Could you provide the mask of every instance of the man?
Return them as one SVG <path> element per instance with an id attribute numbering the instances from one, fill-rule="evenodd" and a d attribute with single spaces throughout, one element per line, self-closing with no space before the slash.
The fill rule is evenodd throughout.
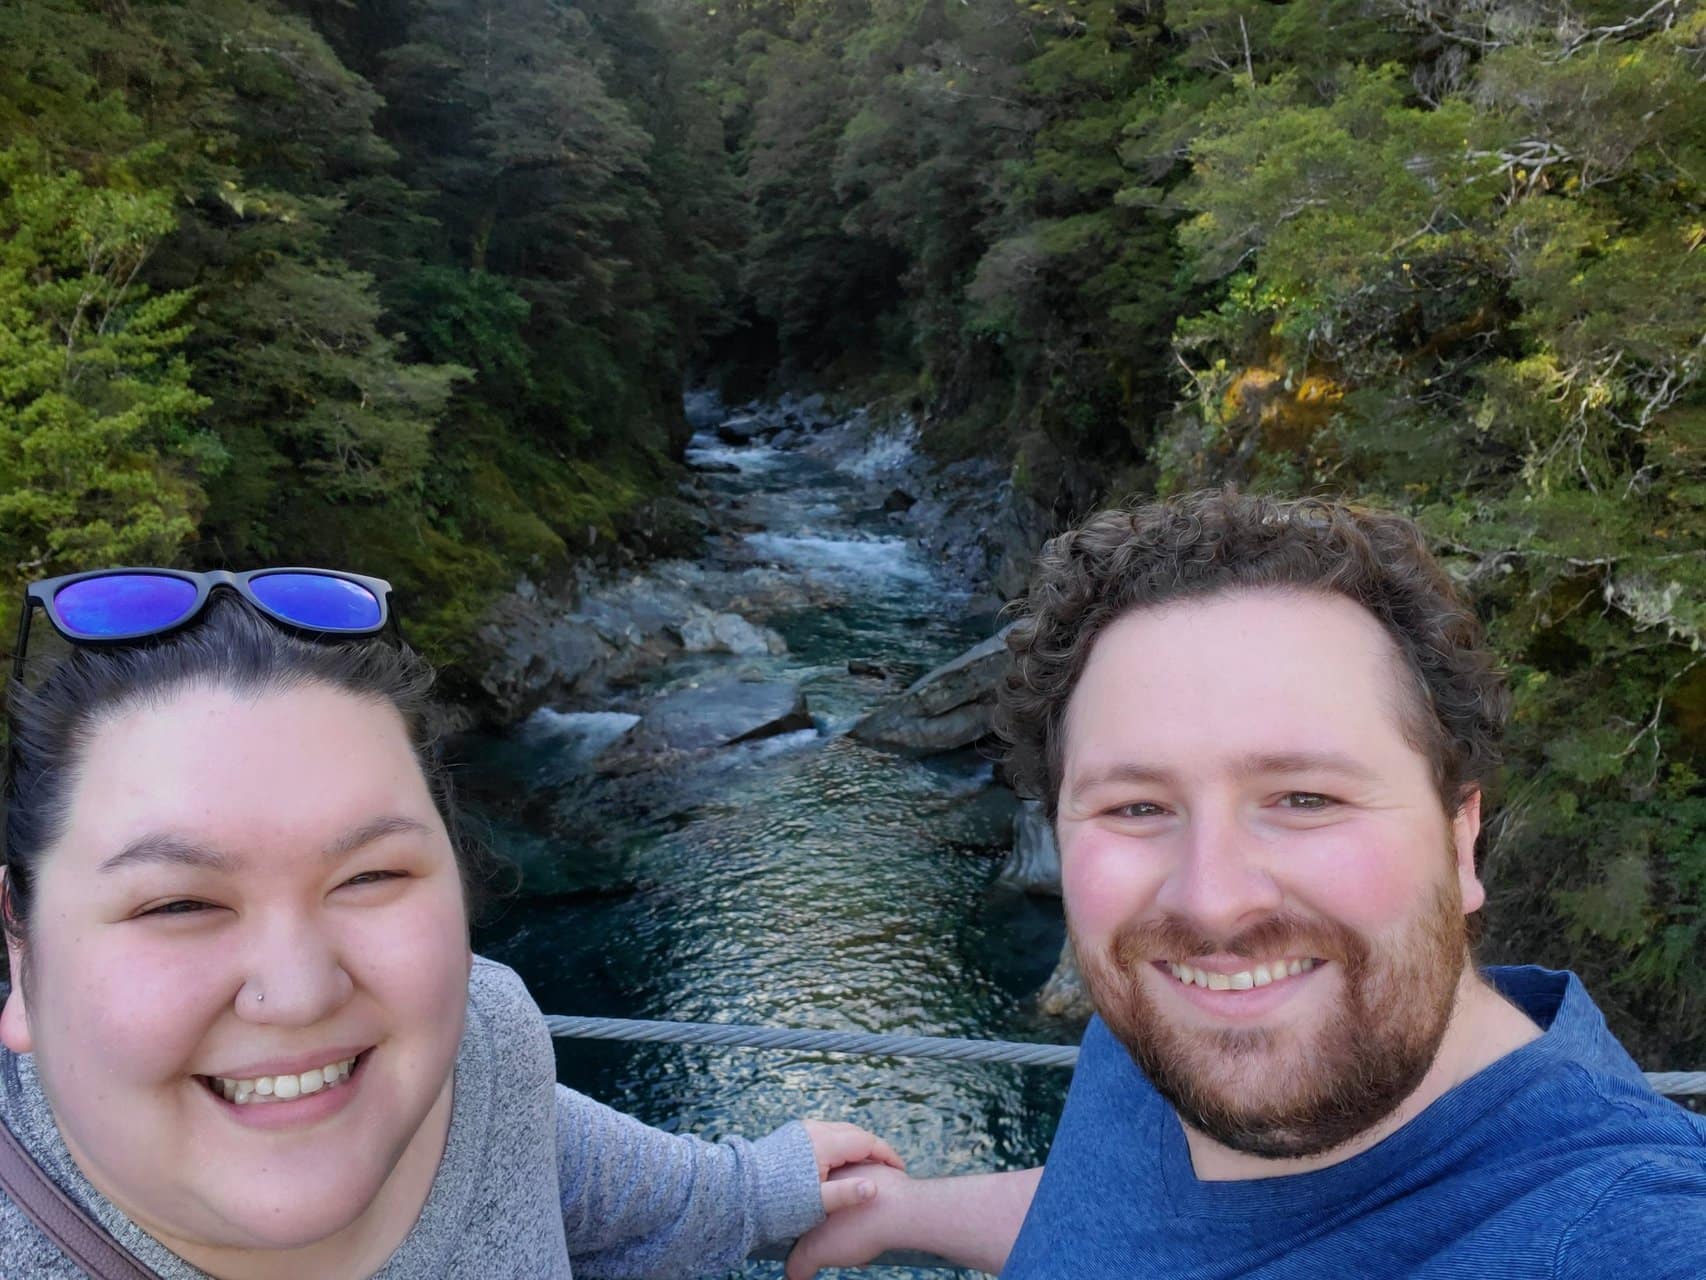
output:
<path id="1" fill-rule="evenodd" d="M 1706 1278 L 1706 1123 L 1651 1092 L 1574 976 L 1531 967 L 1479 971 L 1471 961 L 1468 919 L 1485 902 L 1473 855 L 1509 700 L 1474 619 L 1408 520 L 1342 505 L 1211 492 L 1094 518 L 1045 549 L 1012 648 L 1000 714 L 1015 780 L 1041 796 L 1057 828 L 1068 927 L 1096 1012 L 1045 1170 L 923 1182 L 875 1169 L 876 1200 L 803 1237 L 788 1265 L 791 1280 L 889 1248 L 925 1249 L 1007 1277 L 1641 1277 Z"/>

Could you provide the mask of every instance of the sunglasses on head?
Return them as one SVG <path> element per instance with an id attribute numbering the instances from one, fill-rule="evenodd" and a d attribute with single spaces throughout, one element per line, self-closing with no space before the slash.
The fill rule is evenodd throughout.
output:
<path id="1" fill-rule="evenodd" d="M 334 570 L 295 567 L 260 569 L 237 573 L 218 570 L 198 573 L 166 568 L 114 568 L 67 575 L 39 581 L 27 587 L 14 656 L 14 677 L 21 680 L 32 614 L 39 606 L 62 637 L 79 644 L 122 643 L 167 633 L 197 618 L 216 589 L 232 590 L 273 621 L 292 630 L 319 636 L 354 637 L 377 634 L 390 622 L 389 585 L 385 580 Z"/>

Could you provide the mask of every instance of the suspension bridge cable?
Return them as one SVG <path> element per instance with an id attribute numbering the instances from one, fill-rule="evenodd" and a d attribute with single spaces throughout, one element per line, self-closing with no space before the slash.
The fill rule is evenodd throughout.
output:
<path id="1" fill-rule="evenodd" d="M 619 1019 L 546 1015 L 544 1019 L 554 1037 L 852 1054 L 866 1056 L 920 1058 L 948 1061 L 1072 1068 L 1080 1051 L 1073 1045 L 953 1038 L 891 1033 L 798 1029 L 748 1024 Z M 1645 1073 L 1655 1090 L 1668 1096 L 1706 1095 L 1706 1071 Z"/>

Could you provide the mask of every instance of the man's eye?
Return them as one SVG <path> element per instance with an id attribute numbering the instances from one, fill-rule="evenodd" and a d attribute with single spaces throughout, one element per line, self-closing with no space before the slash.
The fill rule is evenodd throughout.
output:
<path id="1" fill-rule="evenodd" d="M 1286 808 L 1309 811 L 1329 808 L 1335 802 L 1330 798 L 1319 793 L 1291 792 L 1282 796 L 1279 803 Z"/>
<path id="2" fill-rule="evenodd" d="M 1115 807 L 1110 812 L 1112 816 L 1124 818 L 1140 818 L 1154 816 L 1162 812 L 1161 807 L 1153 802 L 1134 802 Z"/>

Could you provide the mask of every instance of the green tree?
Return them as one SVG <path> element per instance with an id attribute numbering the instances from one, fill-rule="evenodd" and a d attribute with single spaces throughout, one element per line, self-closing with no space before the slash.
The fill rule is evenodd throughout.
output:
<path id="1" fill-rule="evenodd" d="M 754 86 L 751 130 L 743 146 L 744 179 L 754 229 L 744 259 L 743 284 L 758 315 L 773 328 L 781 358 L 789 368 L 820 369 L 840 357 L 846 373 L 858 370 L 861 355 L 883 347 L 880 323 L 901 300 L 900 277 L 906 265 L 902 249 L 846 226 L 847 208 L 834 180 L 841 139 L 856 110 L 838 42 L 846 27 L 803 16 L 788 37 L 765 36 L 749 67 Z"/>
<path id="2" fill-rule="evenodd" d="M 1000 235 L 980 265 L 967 293 L 975 305 L 969 330 L 997 335 L 1017 376 L 1011 414 L 1020 429 L 1042 430 L 1067 457 L 1080 456 L 1103 467 L 1142 456 L 1156 413 L 1171 399 L 1166 344 L 1180 306 L 1172 221 L 1161 192 L 1174 180 L 1167 164 L 1142 174 L 1150 185 L 1145 198 L 1119 199 L 1135 176 L 1124 145 L 1138 110 L 1167 64 L 1159 27 L 1133 6 L 1099 1 L 1069 6 L 1045 6 L 1035 30 L 1035 52 L 1023 66 L 1025 92 L 1041 122 L 1029 153 L 1012 166 L 1013 181 Z M 1068 490 L 1070 505 L 1081 506 L 1090 494 Z M 1044 473 L 1059 486 L 1062 467 Z"/>
<path id="3" fill-rule="evenodd" d="M 221 455 L 195 427 L 195 414 L 206 403 L 191 390 L 182 350 L 187 331 L 180 318 L 189 299 L 183 292 L 152 295 L 135 281 L 148 256 L 174 222 L 166 193 L 91 184 L 78 173 L 55 173 L 37 147 L 17 144 L 0 152 L 0 533 L 6 576 L 12 582 L 100 563 L 170 561 L 195 529 L 202 496 L 197 480 Z"/>

